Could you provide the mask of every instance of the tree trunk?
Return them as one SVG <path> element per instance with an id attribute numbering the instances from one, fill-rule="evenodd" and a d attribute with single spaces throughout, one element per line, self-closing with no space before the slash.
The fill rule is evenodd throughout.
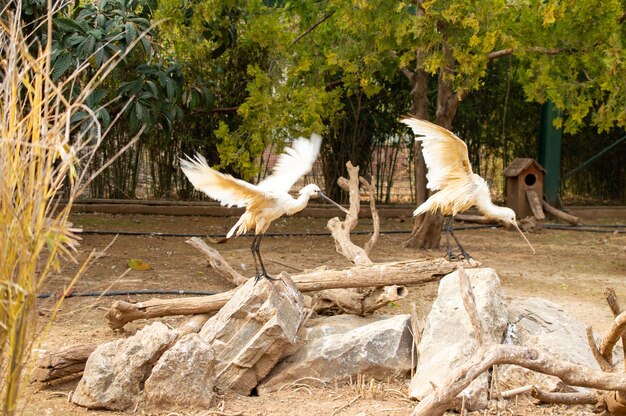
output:
<path id="1" fill-rule="evenodd" d="M 447 59 L 450 63 L 441 70 L 438 79 L 438 86 L 437 107 L 435 119 L 435 123 L 449 129 L 452 123 L 459 101 L 459 94 L 454 92 L 450 83 L 451 70 L 454 66 L 454 61 L 450 51 L 444 47 Z M 441 214 L 426 213 L 415 218 L 411 234 L 403 244 L 406 248 L 431 249 L 438 248 L 441 240 L 441 232 L 444 218 Z M 412 83 L 411 97 L 413 101 L 412 110 L 415 117 L 428 120 L 428 74 L 420 68 L 421 54 L 419 48 L 416 54 L 418 63 L 411 77 L 404 72 Z M 418 207 L 432 194 L 426 190 L 426 175 L 427 171 L 421 152 L 421 145 L 414 146 L 414 158 L 417 170 L 416 179 L 416 200 Z"/>
<path id="2" fill-rule="evenodd" d="M 408 239 L 403 243 L 404 247 L 410 248 L 429 249 L 435 249 L 440 246 L 441 232 L 444 220 L 443 216 L 440 214 L 427 213 L 416 217 L 412 231 Z"/>

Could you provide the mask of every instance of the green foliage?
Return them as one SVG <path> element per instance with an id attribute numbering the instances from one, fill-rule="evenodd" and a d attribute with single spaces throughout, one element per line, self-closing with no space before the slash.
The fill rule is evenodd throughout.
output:
<path id="1" fill-rule="evenodd" d="M 591 1 L 570 1 L 539 3 L 519 10 L 514 28 L 518 36 L 519 56 L 526 67 L 520 77 L 529 100 L 541 102 L 551 100 L 567 114 L 562 123 L 566 132 L 575 132 L 590 121 L 601 131 L 605 131 L 615 125 L 626 127 L 626 79 L 623 75 L 626 60 L 624 31 L 618 19 L 624 12 L 624 3 L 616 0 L 603 2 L 601 6 Z M 536 14 L 530 11 L 536 8 L 542 12 Z"/>
<path id="2" fill-rule="evenodd" d="M 468 1 L 449 2 L 445 1 L 427 1 L 422 3 L 423 12 L 416 14 L 413 37 L 417 40 L 413 45 L 422 55 L 422 63 L 416 63 L 429 73 L 435 75 L 448 66 L 441 81 L 449 82 L 461 98 L 470 91 L 478 89 L 483 86 L 483 81 L 489 61 L 488 54 L 498 48 L 505 46 L 510 41 L 506 28 L 510 18 L 506 2 L 498 0 L 489 0 L 480 2 Z"/>
<path id="3" fill-rule="evenodd" d="M 128 121 L 131 133 L 137 132 L 142 125 L 159 126 L 166 131 L 171 131 L 175 120 L 183 118 L 183 110 L 181 104 L 183 83 L 181 67 L 177 64 L 173 64 L 166 68 L 160 65 L 140 64 L 136 69 L 137 79 L 121 82 L 117 91 L 118 96 L 127 98 L 131 101 L 128 110 Z"/>
<path id="4" fill-rule="evenodd" d="M 360 0 L 277 1 L 257 0 L 161 0 L 158 4 L 153 0 L 103 0 L 67 6 L 54 17 L 53 79 L 62 80 L 77 67 L 86 66 L 85 76 L 74 85 L 77 90 L 88 84 L 91 74 L 110 57 L 132 46 L 141 36 L 140 44 L 99 90 L 92 91 L 86 104 L 95 111 L 104 127 L 119 115 L 122 122 L 103 152 L 103 160 L 128 142 L 128 135 L 145 128 L 141 145 L 148 153 L 155 195 L 190 195 L 191 188 L 177 170 L 176 159 L 184 153 L 202 152 L 212 164 L 249 180 L 262 173 L 258 162 L 268 145 L 278 152 L 288 139 L 314 131 L 324 134 L 324 169 L 327 185 L 332 187 L 347 158 L 368 169 L 374 145 L 384 142 L 397 126 L 396 118 L 415 107 L 419 95 L 426 96 L 429 116 L 481 137 L 475 141 L 486 145 L 505 159 L 530 149 L 528 135 L 534 118 L 522 100 L 541 103 L 552 99 L 565 114 L 562 125 L 570 133 L 591 122 L 601 130 L 626 125 L 623 28 L 618 21 L 624 9 L 619 0 L 610 0 L 601 7 L 589 0 L 507 2 L 503 0 L 416 1 Z M 137 154 L 119 162 L 117 177 L 126 180 L 134 177 L 123 171 L 138 168 L 140 148 Z M 23 16 L 33 22 L 45 5 L 41 0 L 28 0 Z M 121 195 L 134 196 L 133 181 L 115 184 Z M 426 82 L 419 86 L 411 76 L 425 74 Z M 73 115 L 75 123 L 87 119 L 87 111 Z M 451 124 L 459 101 L 461 118 Z"/>
<path id="5" fill-rule="evenodd" d="M 613 93 L 624 90 L 624 77 L 618 76 L 623 67 L 623 36 L 617 20 L 623 6 L 613 0 L 599 11 L 592 1 L 543 2 L 534 0 L 514 3 L 497 0 L 478 2 L 433 0 L 420 2 L 373 0 L 266 2 L 255 0 L 240 2 L 216 0 L 199 3 L 166 0 L 160 4 L 159 16 L 167 16 L 165 42 L 180 57 L 216 80 L 217 102 L 237 107 L 237 116 L 216 119 L 213 139 L 221 167 L 250 179 L 257 173 L 257 158 L 270 143 L 278 144 L 278 150 L 287 138 L 312 131 L 325 132 L 325 156 L 334 162 L 347 155 L 365 166 L 367 162 L 349 149 L 357 148 L 368 154 L 378 133 L 370 130 L 364 135 L 359 131 L 374 125 L 390 127 L 393 121 L 410 107 L 406 96 L 412 85 L 398 81 L 403 70 L 424 71 L 438 84 L 427 88 L 432 112 L 446 107 L 447 103 L 437 101 L 443 84 L 460 100 L 477 91 L 491 88 L 495 80 L 489 78 L 489 66 L 497 63 L 495 56 L 515 55 L 514 66 L 508 85 L 516 87 L 513 99 L 541 102 L 551 98 L 565 112 L 564 127 L 572 132 L 582 124 L 587 114 L 593 113 L 591 120 L 601 128 L 607 128 L 613 124 L 624 125 L 624 94 Z M 244 81 L 220 84 L 220 78 L 231 78 L 232 60 L 242 50 L 258 52 L 260 59 L 248 61 L 245 70 L 240 60 L 236 72 Z M 514 141 L 506 131 L 505 123 L 493 118 L 490 130 L 497 130 L 501 143 L 518 142 L 527 132 L 517 134 Z M 216 58 L 210 66 L 197 64 L 199 55 Z M 228 94 L 226 85 L 237 85 L 237 94 Z M 518 147 L 506 145 L 505 159 Z M 512 124 L 517 111 L 512 110 L 508 119 Z M 391 122 L 373 122 L 379 116 Z M 335 181 L 328 170 L 327 183 Z M 332 168 L 341 171 L 342 165 Z M 453 110 L 446 117 L 454 117 Z"/>

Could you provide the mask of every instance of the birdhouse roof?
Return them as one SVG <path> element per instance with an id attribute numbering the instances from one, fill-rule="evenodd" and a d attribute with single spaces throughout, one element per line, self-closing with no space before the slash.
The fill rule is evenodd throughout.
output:
<path id="1" fill-rule="evenodd" d="M 536 168 L 540 170 L 544 175 L 546 172 L 545 170 L 538 162 L 531 158 L 516 158 L 511 164 L 504 169 L 503 175 L 507 177 L 513 177 L 518 176 L 521 172 L 525 170 L 534 164 Z"/>

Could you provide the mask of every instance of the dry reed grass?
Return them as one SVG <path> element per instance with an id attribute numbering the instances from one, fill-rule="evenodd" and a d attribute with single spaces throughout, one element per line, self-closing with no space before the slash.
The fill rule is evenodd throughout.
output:
<path id="1" fill-rule="evenodd" d="M 74 257 L 80 238 L 68 219 L 72 204 L 98 172 L 90 172 L 88 167 L 98 146 L 107 133 L 102 131 L 93 111 L 83 104 L 96 87 L 122 57 L 118 55 L 113 57 L 84 85 L 78 95 L 68 98 L 67 89 L 78 81 L 88 62 L 81 66 L 63 81 L 55 82 L 51 79 L 51 62 L 52 16 L 63 4 L 48 0 L 49 14 L 37 23 L 47 34 L 48 44 L 42 45 L 26 33 L 20 18 L 21 0 L 8 1 L 0 13 L 0 177 L 0 390 L 3 416 L 19 413 L 19 400 L 22 388 L 28 379 L 28 364 L 33 350 L 37 347 L 55 315 L 49 321 L 39 322 L 36 315 L 36 300 L 50 274 L 59 270 L 63 261 L 75 261 Z M 74 126 L 70 120 L 77 111 L 84 111 L 92 116 L 81 126 Z M 86 261 L 65 290 L 69 290 L 86 266 Z M 55 313 L 62 303 L 62 296 L 54 308 Z M 67 204 L 59 205 L 62 196 Z"/>

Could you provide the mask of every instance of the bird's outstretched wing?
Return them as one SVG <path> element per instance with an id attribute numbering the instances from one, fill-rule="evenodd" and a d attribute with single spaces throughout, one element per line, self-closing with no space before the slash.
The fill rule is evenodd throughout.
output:
<path id="1" fill-rule="evenodd" d="M 264 191 L 282 191 L 287 192 L 299 178 L 307 173 L 311 170 L 319 152 L 321 145 L 322 137 L 314 133 L 309 140 L 302 137 L 295 140 L 291 146 L 285 149 L 284 153 L 280 155 L 273 169 L 272 174 L 257 184 L 257 186 Z"/>
<path id="2" fill-rule="evenodd" d="M 195 188 L 203 192 L 213 199 L 220 201 L 222 205 L 242 207 L 247 205 L 254 199 L 263 196 L 263 192 L 253 185 L 245 181 L 235 178 L 230 175 L 221 173 L 209 167 L 205 158 L 198 154 L 193 158 L 181 159 L 181 168 Z"/>
<path id="3" fill-rule="evenodd" d="M 427 177 L 428 182 L 427 187 L 432 190 L 439 190 L 451 186 L 458 186 L 466 184 L 471 181 L 472 170 L 469 160 L 467 146 L 463 141 L 447 129 L 430 122 L 412 117 L 406 117 L 399 120 L 410 127 L 416 135 L 424 136 L 415 138 L 422 142 L 422 153 L 428 170 Z"/>

